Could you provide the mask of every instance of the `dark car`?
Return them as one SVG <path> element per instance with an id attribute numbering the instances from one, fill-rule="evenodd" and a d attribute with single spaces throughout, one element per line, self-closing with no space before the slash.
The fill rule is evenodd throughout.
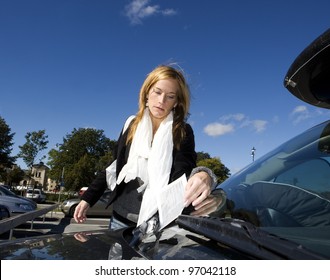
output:
<path id="1" fill-rule="evenodd" d="M 0 244 L 0 259 L 154 259 L 183 259 L 187 260 L 238 259 L 244 260 L 251 259 L 330 259 L 330 119 L 295 137 L 252 163 L 217 187 L 214 193 L 222 196 L 224 202 L 218 210 L 207 217 L 196 217 L 188 215 L 181 215 L 170 225 L 161 231 L 157 231 L 157 217 L 154 217 L 155 227 L 147 234 L 144 227 L 123 229 L 116 231 L 98 231 L 52 235 L 8 242 Z M 284 83 L 290 92 L 304 101 L 317 106 L 330 109 L 330 28 L 304 50 L 293 63 L 285 77 Z"/>

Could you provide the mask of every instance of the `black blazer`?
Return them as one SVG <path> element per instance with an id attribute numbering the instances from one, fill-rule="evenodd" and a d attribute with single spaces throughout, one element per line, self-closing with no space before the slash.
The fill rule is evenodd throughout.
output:
<path id="1" fill-rule="evenodd" d="M 196 163 L 197 155 L 195 151 L 195 143 L 193 130 L 189 124 L 185 123 L 185 127 L 186 137 L 182 142 L 178 151 L 175 147 L 173 150 L 173 160 L 172 167 L 170 175 L 169 183 L 179 178 L 185 173 L 188 178 L 192 170 L 192 169 L 196 167 Z M 91 184 L 87 190 L 83 193 L 82 199 L 89 203 L 91 207 L 95 204 L 107 188 L 106 175 L 106 171 L 104 170 L 98 174 L 96 178 Z M 117 142 L 117 147 L 115 157 L 117 159 L 116 172 L 117 177 L 123 167 L 126 163 L 128 158 L 130 148 L 130 144 L 126 145 L 127 134 L 129 129 L 127 129 L 124 134 L 122 132 Z M 119 190 L 125 186 L 125 183 L 122 182 L 121 184 L 116 186 L 110 197 L 109 201 L 109 205 L 115 200 L 119 192 Z"/>

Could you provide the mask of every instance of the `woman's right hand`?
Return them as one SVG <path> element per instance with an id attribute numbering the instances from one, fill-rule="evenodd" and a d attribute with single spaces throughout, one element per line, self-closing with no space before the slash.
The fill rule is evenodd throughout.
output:
<path id="1" fill-rule="evenodd" d="M 89 203 L 83 200 L 81 200 L 75 209 L 74 216 L 75 221 L 78 223 L 84 223 L 86 221 L 87 217 L 87 211 L 90 207 Z"/>

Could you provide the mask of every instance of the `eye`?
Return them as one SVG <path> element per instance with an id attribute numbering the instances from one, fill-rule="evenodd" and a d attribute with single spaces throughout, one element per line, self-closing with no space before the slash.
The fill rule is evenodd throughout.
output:
<path id="1" fill-rule="evenodd" d="M 171 100 L 174 100 L 176 96 L 174 95 L 168 95 L 167 98 Z"/>
<path id="2" fill-rule="evenodd" d="M 157 94 L 162 94 L 162 91 L 160 89 L 155 88 L 154 87 L 153 92 Z"/>

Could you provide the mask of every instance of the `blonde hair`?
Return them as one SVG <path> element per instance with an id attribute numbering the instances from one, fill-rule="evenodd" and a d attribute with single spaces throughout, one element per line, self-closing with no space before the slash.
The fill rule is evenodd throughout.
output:
<path id="1" fill-rule="evenodd" d="M 139 95 L 139 109 L 136 115 L 136 118 L 132 121 L 128 135 L 127 140 L 127 144 L 131 142 L 133 138 L 138 124 L 141 120 L 146 109 L 147 97 L 149 93 L 152 88 L 159 80 L 172 79 L 176 80 L 178 84 L 179 88 L 177 95 L 177 104 L 173 112 L 173 139 L 174 145 L 178 150 L 180 147 L 180 145 L 185 136 L 185 131 L 184 124 L 189 114 L 190 100 L 190 92 L 189 87 L 184 76 L 182 72 L 171 66 L 160 65 L 148 74 L 140 90 Z"/>

